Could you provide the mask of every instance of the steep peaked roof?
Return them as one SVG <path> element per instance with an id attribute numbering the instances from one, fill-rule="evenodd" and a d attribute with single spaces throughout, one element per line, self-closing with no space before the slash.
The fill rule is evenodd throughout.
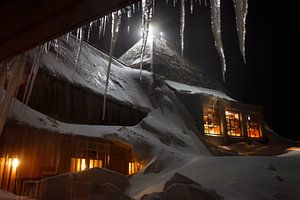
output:
<path id="1" fill-rule="evenodd" d="M 148 40 L 147 43 L 143 60 L 143 65 L 146 69 L 153 70 L 154 75 L 162 76 L 164 79 L 189 85 L 194 86 L 228 92 L 223 86 L 220 82 L 210 79 L 206 76 L 204 74 L 200 67 L 194 64 L 184 57 L 182 57 L 178 50 L 174 48 L 163 38 L 158 38 L 154 36 Z M 122 55 L 119 59 L 122 62 L 133 68 L 139 68 L 141 61 L 141 54 L 142 38 L 137 43 L 132 46 L 129 50 Z M 153 69 L 148 66 L 152 64 Z"/>

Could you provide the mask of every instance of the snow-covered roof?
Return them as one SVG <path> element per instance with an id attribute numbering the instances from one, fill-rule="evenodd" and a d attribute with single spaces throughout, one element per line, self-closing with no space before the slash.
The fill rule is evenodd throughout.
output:
<path id="1" fill-rule="evenodd" d="M 115 126 L 81 125 L 65 123 L 56 120 L 29 107 L 24 106 L 19 100 L 15 100 L 12 107 L 11 111 L 8 117 L 10 119 L 39 129 L 43 129 L 58 133 L 78 135 L 92 137 L 103 137 L 104 135 L 116 132 L 121 126 Z M 0 90 L 0 96 L 3 91 L 4 90 Z"/>
<path id="2" fill-rule="evenodd" d="M 70 37 L 68 42 L 62 40 L 59 47 L 52 51 L 49 52 L 42 57 L 41 62 L 42 67 L 48 70 L 56 76 L 64 78 L 73 83 L 89 89 L 98 94 L 104 94 L 107 69 L 108 65 L 108 55 L 82 41 L 82 47 L 80 56 L 77 65 L 75 66 L 76 53 L 80 43 L 74 37 Z M 139 82 L 139 71 L 128 67 L 113 58 L 111 69 L 108 92 L 108 97 L 136 107 L 150 109 L 151 104 L 140 83 Z M 150 81 L 150 73 L 145 71 L 143 74 L 144 78 Z M 58 51 L 57 56 L 55 51 Z"/>
<path id="3" fill-rule="evenodd" d="M 209 96 L 214 96 L 212 97 L 220 98 L 232 101 L 237 101 L 235 100 L 223 92 L 221 91 L 211 89 L 200 87 L 193 86 L 176 82 L 168 80 L 164 81 L 172 88 L 178 91 L 186 92 L 192 94 L 201 94 Z"/>
<path id="4" fill-rule="evenodd" d="M 163 77 L 170 80 L 187 84 L 197 86 L 214 89 L 221 90 L 225 90 L 223 86 L 219 82 L 210 79 L 205 76 L 200 67 L 195 65 L 184 57 L 182 57 L 179 51 L 172 47 L 172 46 L 167 40 L 153 36 L 153 38 L 151 38 L 147 41 L 145 53 L 144 52 L 143 66 L 153 62 L 153 73 L 154 73 Z M 119 58 L 119 60 L 129 66 L 134 68 L 139 67 L 141 60 L 141 53 L 142 39 L 135 44 Z"/>
<path id="5" fill-rule="evenodd" d="M 141 39 L 137 42 L 128 50 L 119 58 L 119 60 L 127 65 L 132 67 L 140 64 L 141 60 L 141 55 L 142 39 Z M 147 42 L 144 55 L 143 58 L 143 64 L 147 64 L 151 63 L 153 47 L 151 39 L 148 39 Z"/>

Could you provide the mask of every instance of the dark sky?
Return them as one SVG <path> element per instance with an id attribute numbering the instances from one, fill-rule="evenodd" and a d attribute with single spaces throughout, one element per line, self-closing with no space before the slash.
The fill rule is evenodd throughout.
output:
<path id="1" fill-rule="evenodd" d="M 234 7 L 231 0 L 222 1 L 222 27 L 224 48 L 227 61 L 228 70 L 226 76 L 225 86 L 243 102 L 263 106 L 264 110 L 265 120 L 276 132 L 285 137 L 293 139 L 300 140 L 300 132 L 298 126 L 300 123 L 299 94 L 297 68 L 298 68 L 296 51 L 299 44 L 297 27 L 296 8 L 290 4 L 286 4 L 272 0 L 249 0 L 249 9 L 247 21 L 246 50 L 246 55 L 247 63 L 244 64 L 240 53 L 237 32 L 236 34 Z M 210 11 L 209 7 L 194 5 L 194 13 L 190 14 L 188 8 L 187 9 L 185 36 L 185 55 L 192 61 L 197 64 L 210 76 L 221 81 L 221 69 L 219 60 L 214 45 L 210 22 Z M 165 34 L 166 39 L 179 48 L 179 2 L 174 9 L 171 0 L 168 5 L 162 0 L 157 0 L 153 22 L 154 26 Z M 139 32 L 140 12 L 136 12 L 129 21 L 124 17 L 116 48 L 115 56 L 118 57 L 135 43 L 140 37 Z M 103 50 L 107 51 L 109 42 L 108 36 L 102 38 L 99 45 Z M 129 34 L 127 32 L 127 24 L 132 28 Z"/>

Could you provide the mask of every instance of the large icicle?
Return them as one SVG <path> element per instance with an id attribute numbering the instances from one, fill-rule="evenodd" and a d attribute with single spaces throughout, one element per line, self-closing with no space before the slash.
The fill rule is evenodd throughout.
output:
<path id="1" fill-rule="evenodd" d="M 246 26 L 246 20 L 248 9 L 248 0 L 233 0 L 234 2 L 235 7 L 236 21 L 237 31 L 239 36 L 240 50 L 244 60 L 244 62 L 246 62 L 245 51 L 245 44 Z"/>
<path id="2" fill-rule="evenodd" d="M 103 105 L 102 120 L 105 120 L 106 108 L 106 103 L 108 87 L 109 81 L 112 58 L 114 51 L 117 38 L 119 32 L 119 28 L 121 23 L 121 18 L 122 14 L 120 9 L 119 11 L 113 12 L 112 14 L 112 18 L 111 37 L 111 41 L 110 46 L 109 59 L 107 71 L 106 79 L 104 96 Z"/>
<path id="3" fill-rule="evenodd" d="M 90 35 L 92 27 L 94 22 L 90 22 L 88 26 L 87 39 L 87 43 L 89 43 Z"/>
<path id="4" fill-rule="evenodd" d="M 142 82 L 142 73 L 143 59 L 147 42 L 148 35 L 149 31 L 149 28 L 153 14 L 154 0 L 142 0 L 142 42 L 141 51 L 140 74 L 140 82 Z"/>
<path id="5" fill-rule="evenodd" d="M 28 77 L 27 82 L 25 89 L 24 96 L 23 94 L 24 111 L 25 113 L 25 108 L 26 108 L 30 98 L 33 87 L 35 80 L 40 64 L 40 60 L 43 54 L 44 45 L 42 46 L 37 47 L 36 52 L 31 69 L 31 70 Z"/>
<path id="6" fill-rule="evenodd" d="M 185 22 L 185 0 L 181 0 L 181 5 L 180 20 L 180 31 L 181 47 L 181 54 L 183 57 L 184 47 L 184 38 Z"/>
<path id="7" fill-rule="evenodd" d="M 14 98 L 14 96 L 17 90 L 22 77 L 23 72 L 27 57 L 27 55 L 20 55 L 11 63 L 10 74 L 9 76 L 7 89 L 5 92 L 4 97 L 0 99 L 0 134 L 1 136 L 8 115 L 10 110 L 11 105 Z"/>
<path id="8" fill-rule="evenodd" d="M 77 49 L 76 55 L 74 63 L 74 68 L 76 68 L 78 61 L 80 57 L 82 46 L 82 42 L 83 30 L 82 28 L 78 28 L 77 33 L 77 38 L 79 41 L 79 45 Z"/>
<path id="9" fill-rule="evenodd" d="M 221 9 L 220 11 L 221 5 L 221 0 L 210 0 L 211 10 L 211 19 L 212 29 L 215 41 L 215 45 L 221 61 L 222 67 L 222 71 L 223 79 L 225 82 L 226 65 L 225 54 L 224 54 L 222 38 L 221 29 Z"/>

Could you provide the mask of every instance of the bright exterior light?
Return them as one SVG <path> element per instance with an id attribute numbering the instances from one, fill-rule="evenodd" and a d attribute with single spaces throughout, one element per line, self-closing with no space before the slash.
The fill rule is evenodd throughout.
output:
<path id="1" fill-rule="evenodd" d="M 163 38 L 164 37 L 164 33 L 162 32 L 160 32 L 160 38 Z"/>
<path id="2" fill-rule="evenodd" d="M 14 158 L 12 162 L 12 164 L 13 168 L 17 168 L 18 167 L 20 163 L 19 159 L 15 158 Z"/>
<path id="3" fill-rule="evenodd" d="M 154 28 L 150 23 L 148 31 L 148 36 L 152 37 L 154 32 Z M 143 29 L 141 29 L 140 34 L 142 38 L 143 35 Z"/>

